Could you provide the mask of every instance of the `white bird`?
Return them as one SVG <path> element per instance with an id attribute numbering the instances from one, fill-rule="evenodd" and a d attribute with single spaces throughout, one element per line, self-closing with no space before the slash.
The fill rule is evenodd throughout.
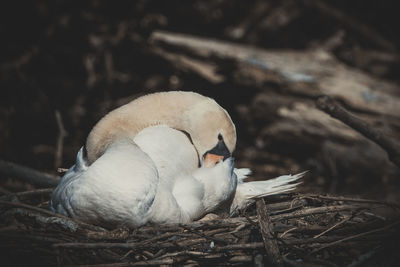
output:
<path id="1" fill-rule="evenodd" d="M 143 96 L 109 113 L 99 121 L 89 134 L 86 144 L 78 153 L 76 163 L 64 176 L 52 195 L 51 207 L 53 211 L 96 224 L 107 225 L 120 225 L 139 226 L 150 221 L 159 223 L 166 222 L 186 222 L 201 216 L 205 212 L 213 208 L 207 207 L 190 210 L 185 207 L 186 201 L 177 202 L 182 192 L 176 184 L 190 184 L 196 192 L 193 197 L 208 199 L 207 194 L 196 188 L 196 183 L 189 183 L 187 177 L 190 173 L 199 180 L 207 180 L 207 173 L 223 173 L 220 179 L 232 180 L 235 186 L 226 187 L 231 191 L 222 193 L 229 197 L 233 194 L 237 182 L 232 177 L 232 164 L 228 162 L 216 165 L 215 163 L 230 156 L 236 145 L 236 134 L 235 127 L 227 112 L 212 99 L 190 92 L 167 92 Z M 157 165 L 145 151 L 151 154 L 151 147 L 145 142 L 141 142 L 141 136 L 146 136 L 147 128 L 155 125 L 167 125 L 166 129 L 180 130 L 178 138 L 174 130 L 171 139 L 167 131 L 163 136 L 165 149 L 169 149 L 167 159 L 172 158 L 166 165 Z M 163 142 L 158 142 L 158 147 L 152 155 L 155 161 L 163 148 Z M 218 195 L 212 205 L 216 208 L 224 198 Z M 172 177 L 169 181 L 161 177 Z M 150 138 L 150 144 L 155 141 Z"/>
<path id="2" fill-rule="evenodd" d="M 243 178 L 247 173 L 242 170 L 233 171 L 233 160 L 230 156 L 236 146 L 236 134 L 235 127 L 227 112 L 212 99 L 190 92 L 167 92 L 148 95 L 137 99 L 109 113 L 97 123 L 89 135 L 86 144 L 78 153 L 75 165 L 66 173 L 52 194 L 51 207 L 53 211 L 91 223 L 107 226 L 126 225 L 136 227 L 148 222 L 159 223 L 184 223 L 197 219 L 227 203 L 231 204 L 231 212 L 248 205 L 255 195 L 251 193 L 257 191 L 257 195 L 267 195 L 286 191 L 295 187 L 286 185 L 289 180 L 280 179 L 277 185 L 272 184 L 268 185 L 256 182 L 242 183 Z"/>

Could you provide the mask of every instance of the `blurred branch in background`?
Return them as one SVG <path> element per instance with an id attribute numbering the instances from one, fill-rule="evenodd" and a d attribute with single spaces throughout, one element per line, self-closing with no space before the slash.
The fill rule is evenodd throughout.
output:
<path id="1" fill-rule="evenodd" d="M 56 148 L 55 158 L 54 163 L 54 169 L 59 169 L 62 163 L 63 155 L 64 139 L 68 134 L 64 127 L 64 125 L 62 119 L 61 114 L 57 109 L 55 112 L 55 116 L 59 132 L 58 133 Z"/>
<path id="2" fill-rule="evenodd" d="M 390 160 L 394 163 L 400 168 L 400 146 L 391 139 L 384 135 L 381 131 L 374 129 L 369 125 L 365 122 L 359 119 L 352 115 L 343 108 L 338 105 L 333 99 L 328 96 L 322 96 L 317 99 L 317 104 L 318 108 L 319 108 L 335 118 L 338 119 L 347 125 L 356 130 L 382 147 L 388 154 Z"/>
<path id="3" fill-rule="evenodd" d="M 369 39 L 369 40 L 385 50 L 392 52 L 398 52 L 396 45 L 392 42 L 383 37 L 380 33 L 376 31 L 362 22 L 348 15 L 344 12 L 337 8 L 336 8 L 328 3 L 330 2 L 318 0 L 316 1 L 307 0 L 303 0 L 306 6 L 315 8 L 327 15 L 334 18 L 338 21 L 347 25 L 352 29 L 357 32 Z"/>
<path id="4" fill-rule="evenodd" d="M 16 178 L 28 183 L 35 185 L 39 187 L 55 187 L 58 183 L 60 179 L 58 176 L 53 175 L 40 172 L 30 168 L 6 161 L 0 159 L 0 174 L 4 177 L 2 178 L 9 177 Z"/>

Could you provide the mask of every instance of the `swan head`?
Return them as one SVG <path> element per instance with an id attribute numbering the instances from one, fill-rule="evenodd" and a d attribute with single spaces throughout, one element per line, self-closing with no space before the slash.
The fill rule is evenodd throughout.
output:
<path id="1" fill-rule="evenodd" d="M 234 150 L 236 145 L 236 131 L 235 126 L 226 110 L 224 109 L 211 98 L 205 98 L 204 100 L 195 104 L 183 114 L 183 119 L 185 126 L 183 130 L 189 133 L 192 142 L 196 149 L 199 155 L 201 165 L 211 167 L 221 160 L 229 158 Z"/>

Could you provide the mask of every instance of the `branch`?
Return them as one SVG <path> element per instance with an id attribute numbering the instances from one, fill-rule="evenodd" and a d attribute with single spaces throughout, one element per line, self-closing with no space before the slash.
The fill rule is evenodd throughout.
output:
<path id="1" fill-rule="evenodd" d="M 271 221 L 274 222 L 291 219 L 309 216 L 312 215 L 323 214 L 335 212 L 345 211 L 349 211 L 362 208 L 366 208 L 367 209 L 371 207 L 368 205 L 361 205 L 361 204 L 356 206 L 354 205 L 339 205 L 325 206 L 319 207 L 305 208 L 301 210 L 289 213 L 278 215 L 271 216 Z"/>
<path id="2" fill-rule="evenodd" d="M 40 195 L 48 195 L 48 196 L 52 193 L 53 189 L 54 188 L 46 188 L 44 189 L 38 189 L 27 191 L 20 192 L 14 193 L 9 193 L 5 195 L 0 197 L 0 200 L 9 200 L 14 198 L 15 197 L 20 198 L 18 197 L 27 198 Z"/>
<path id="3" fill-rule="evenodd" d="M 385 231 L 400 224 L 400 221 L 397 221 L 393 223 L 382 228 L 376 229 L 370 231 L 357 234 L 352 236 L 346 237 L 340 240 L 335 241 L 322 246 L 312 251 L 310 254 L 312 254 L 324 249 L 330 247 L 339 243 L 354 239 L 368 235 L 379 232 L 384 231 Z"/>
<path id="4" fill-rule="evenodd" d="M 370 25 L 366 25 L 356 19 L 352 16 L 345 13 L 341 10 L 331 5 L 325 1 L 316 1 L 304 0 L 303 2 L 308 6 L 317 8 L 319 12 L 323 13 L 334 18 L 340 22 L 367 38 L 368 40 L 386 50 L 393 52 L 397 52 L 396 45 L 392 42 L 384 38 L 382 34 L 375 30 Z"/>
<path id="5" fill-rule="evenodd" d="M 59 177 L 54 175 L 43 173 L 27 167 L 17 164 L 6 161 L 0 159 L 0 175 L 4 176 L 8 176 L 13 178 L 17 178 L 29 183 L 42 187 L 55 187 L 58 183 L 60 179 Z"/>
<path id="6" fill-rule="evenodd" d="M 331 97 L 325 95 L 318 98 L 316 104 L 317 102 L 317 107 L 330 115 L 335 118 L 346 124 L 377 144 L 387 152 L 390 160 L 400 168 L 400 146 L 391 139 L 383 134 L 381 131 L 374 129 L 364 121 L 352 115 L 343 108 L 338 105 Z"/>
<path id="7" fill-rule="evenodd" d="M 69 228 L 74 229 L 75 232 L 78 228 L 78 226 L 82 228 L 83 230 L 87 230 L 101 232 L 107 232 L 104 228 L 76 220 L 57 213 L 54 213 L 48 210 L 43 209 L 38 207 L 22 203 L 5 201 L 4 200 L 0 200 L 0 205 L 11 207 L 19 208 L 19 210 L 24 211 L 29 210 L 43 214 L 51 217 L 47 217 L 50 221 L 58 218 L 57 222 L 61 222 L 61 224 L 68 225 L 69 225 Z"/>
<path id="8" fill-rule="evenodd" d="M 269 260 L 273 266 L 282 266 L 282 258 L 280 254 L 278 245 L 276 239 L 274 238 L 271 221 L 269 216 L 267 210 L 264 200 L 261 198 L 256 201 L 256 208 L 258 220 L 266 252 L 268 256 Z"/>
<path id="9" fill-rule="evenodd" d="M 55 117 L 56 119 L 59 132 L 58 134 L 56 148 L 55 158 L 54 165 L 55 169 L 56 169 L 61 166 L 62 162 L 63 153 L 63 149 L 64 139 L 68 134 L 64 127 L 62 119 L 61 114 L 57 109 L 55 112 Z"/>

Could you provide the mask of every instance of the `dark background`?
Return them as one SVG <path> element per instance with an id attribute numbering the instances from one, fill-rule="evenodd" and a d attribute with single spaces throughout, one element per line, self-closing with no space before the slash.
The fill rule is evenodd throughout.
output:
<path id="1" fill-rule="evenodd" d="M 398 201 L 399 175 L 398 169 L 380 154 L 378 161 L 368 146 L 355 149 L 350 144 L 333 168 L 321 149 L 323 138 L 315 139 L 309 136 L 296 136 L 289 141 L 271 137 L 259 145 L 264 128 L 280 119 L 275 113 L 258 113 L 260 103 L 256 101 L 267 87 L 276 91 L 285 90 L 278 84 L 271 84 L 260 87 L 245 86 L 228 77 L 223 83 L 214 84 L 190 71 L 183 71 L 154 53 L 148 39 L 153 30 L 163 30 L 219 39 L 236 43 L 249 44 L 265 49 L 312 50 L 325 45 L 334 36 L 341 36 L 340 41 L 329 50 L 338 60 L 375 78 L 399 83 L 400 58 L 399 54 L 398 11 L 395 7 L 396 1 L 343 0 L 336 1 L 167 1 L 9 1 L 0 8 L 0 158 L 54 174 L 58 166 L 69 168 L 92 126 L 108 111 L 141 95 L 164 90 L 184 90 L 195 91 L 214 98 L 228 110 L 237 126 L 238 134 L 238 146 L 235 155 L 238 167 L 249 167 L 255 170 L 255 179 L 266 179 L 282 174 L 310 170 L 302 191 L 357 195 L 393 201 Z M 55 155 L 58 132 L 55 111 L 59 111 L 68 135 L 64 141 L 62 164 L 55 167 Z M 4 178 L 0 185 L 3 192 L 27 189 L 32 186 Z M 225 60 L 219 67 L 220 73 L 229 73 L 236 67 Z M 378 38 L 361 33 L 359 25 L 378 33 Z M 317 5 L 322 2 L 329 5 L 327 11 Z M 246 24 L 243 34 L 234 30 Z M 353 153 L 351 160 L 345 157 Z M 398 138 L 398 127 L 394 137 Z M 356 160 L 362 154 L 364 159 Z"/>

